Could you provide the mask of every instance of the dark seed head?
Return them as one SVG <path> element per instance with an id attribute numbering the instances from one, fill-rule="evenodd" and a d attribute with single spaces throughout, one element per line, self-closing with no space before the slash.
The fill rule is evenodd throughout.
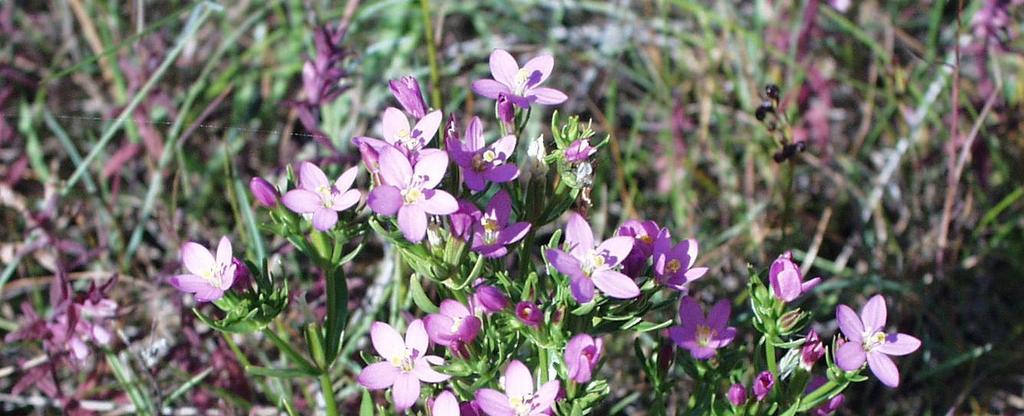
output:
<path id="1" fill-rule="evenodd" d="M 778 86 L 774 84 L 767 84 L 764 91 L 767 97 L 778 102 L 779 98 L 780 90 Z"/>
<path id="2" fill-rule="evenodd" d="M 806 142 L 802 141 L 797 141 L 799 142 L 794 143 L 793 147 L 794 146 L 797 152 L 804 152 L 806 149 Z"/>
<path id="3" fill-rule="evenodd" d="M 775 107 L 771 102 L 765 101 L 759 106 L 755 112 L 755 117 L 760 121 L 764 121 L 768 113 L 775 113 Z"/>

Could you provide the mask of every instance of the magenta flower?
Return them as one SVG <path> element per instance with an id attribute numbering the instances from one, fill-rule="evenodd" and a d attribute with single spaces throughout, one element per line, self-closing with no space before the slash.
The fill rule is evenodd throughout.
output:
<path id="1" fill-rule="evenodd" d="M 473 91 L 482 96 L 497 100 L 502 93 L 513 103 L 522 108 L 527 108 L 534 102 L 544 105 L 555 105 L 566 101 L 568 97 L 559 90 L 538 86 L 549 77 L 555 61 L 551 55 L 540 55 L 530 60 L 521 69 L 516 61 L 507 51 L 500 49 L 495 49 L 490 56 L 490 67 L 493 79 L 482 79 L 473 82 L 472 86 Z"/>
<path id="2" fill-rule="evenodd" d="M 509 225 L 509 216 L 511 209 L 511 201 L 507 191 L 501 189 L 491 200 L 477 222 L 474 223 L 474 235 L 472 245 L 473 251 L 490 258 L 497 258 L 507 254 L 506 246 L 517 242 L 525 237 L 531 226 L 528 222 L 519 222 Z"/>
<path id="3" fill-rule="evenodd" d="M 522 301 L 516 305 L 516 317 L 524 324 L 538 329 L 543 318 L 542 312 L 536 304 L 530 302 Z"/>
<path id="4" fill-rule="evenodd" d="M 458 202 L 458 209 L 453 213 L 449 215 L 449 220 L 451 224 L 451 233 L 453 237 L 463 241 L 469 241 L 473 236 L 473 230 L 474 226 L 480 219 L 481 213 L 474 203 L 468 200 L 460 199 Z"/>
<path id="5" fill-rule="evenodd" d="M 791 252 L 787 251 L 781 255 L 772 263 L 769 273 L 769 278 L 773 295 L 784 302 L 789 302 L 794 300 L 802 294 L 808 292 L 820 283 L 821 279 L 817 277 L 806 282 L 802 281 L 803 277 L 799 269 L 793 261 Z"/>
<path id="6" fill-rule="evenodd" d="M 511 130 L 514 126 L 515 109 L 511 100 L 509 99 L 507 94 L 502 93 L 498 95 L 496 106 L 497 110 L 496 112 L 499 120 L 504 124 L 507 129 Z"/>
<path id="7" fill-rule="evenodd" d="M 414 77 L 406 75 L 397 80 L 393 80 L 389 81 L 389 88 L 391 92 L 405 110 L 408 113 L 417 119 L 423 118 L 427 113 L 427 108 L 421 92 L 420 85 Z"/>
<path id="8" fill-rule="evenodd" d="M 587 161 L 598 150 L 594 147 L 590 146 L 589 140 L 585 139 L 578 139 L 569 145 L 566 149 L 564 153 L 565 160 L 569 163 L 577 163 Z"/>
<path id="9" fill-rule="evenodd" d="M 411 127 L 407 118 L 401 111 L 393 107 L 388 107 L 383 114 L 382 129 L 383 137 L 386 142 L 401 150 L 403 154 L 415 161 L 415 157 L 435 136 L 442 121 L 442 111 L 434 111 L 425 115 L 416 123 L 415 127 Z"/>
<path id="10" fill-rule="evenodd" d="M 481 313 L 488 314 L 501 311 L 508 307 L 509 300 L 502 291 L 496 287 L 485 284 L 478 284 L 471 300 L 471 305 L 474 313 Z"/>
<path id="11" fill-rule="evenodd" d="M 528 368 L 518 360 L 512 360 L 508 365 L 504 374 L 503 385 L 504 393 L 491 389 L 486 388 L 478 390 L 475 395 L 476 402 L 484 413 L 491 416 L 535 416 L 548 414 L 556 399 L 560 385 L 558 380 L 548 381 L 535 391 L 534 380 Z"/>
<path id="12" fill-rule="evenodd" d="M 716 355 L 716 350 L 731 343 L 736 334 L 736 328 L 727 326 L 731 312 L 731 306 L 727 300 L 720 300 L 713 306 L 706 319 L 700 305 L 692 297 L 684 296 L 681 301 L 679 309 L 680 325 L 669 328 L 669 335 L 676 345 L 689 351 L 694 358 L 704 360 L 708 359 Z"/>
<path id="13" fill-rule="evenodd" d="M 653 244 L 653 262 L 656 280 L 660 283 L 680 291 L 686 291 L 689 283 L 705 275 L 708 270 L 706 267 L 693 268 L 698 252 L 698 242 L 693 239 L 687 239 L 673 246 L 669 237 L 667 230 L 663 230 Z"/>
<path id="14" fill-rule="evenodd" d="M 266 207 L 271 208 L 277 205 L 280 195 L 278 191 L 274 186 L 264 179 L 259 177 L 253 177 L 250 181 L 250 189 L 257 202 Z"/>
<path id="15" fill-rule="evenodd" d="M 396 147 L 388 146 L 380 150 L 379 159 L 382 184 L 371 191 L 367 202 L 372 210 L 379 214 L 389 216 L 397 214 L 399 227 L 407 240 L 416 243 L 420 242 L 426 234 L 427 224 L 427 215 L 446 215 L 454 213 L 458 208 L 458 204 L 454 197 L 444 191 L 433 189 L 440 183 L 447 168 L 448 158 L 443 151 L 432 149 L 423 150 L 415 166 L 411 166 L 409 161 Z"/>
<path id="16" fill-rule="evenodd" d="M 407 330 L 404 340 L 394 328 L 384 322 L 374 322 L 371 328 L 371 341 L 374 349 L 384 360 L 364 367 L 357 379 L 358 383 L 370 390 L 376 390 L 392 388 L 392 395 L 396 408 L 400 412 L 412 406 L 420 396 L 420 382 L 438 383 L 448 380 L 449 376 L 435 371 L 430 364 L 443 364 L 443 358 L 431 355 L 425 355 L 428 347 L 428 337 L 422 321 L 417 319 L 411 322 Z"/>
<path id="17" fill-rule="evenodd" d="M 501 183 L 509 182 L 517 178 L 519 174 L 519 168 L 513 163 L 506 163 L 515 149 L 517 140 L 513 134 L 505 136 L 488 146 L 484 142 L 481 123 L 479 117 L 473 117 L 462 141 L 450 136 L 446 141 L 449 153 L 462 172 L 467 187 L 475 193 L 485 189 L 488 182 Z"/>
<path id="18" fill-rule="evenodd" d="M 599 338 L 596 339 L 587 334 L 579 334 L 570 339 L 566 347 L 564 354 L 564 358 L 568 368 L 568 378 L 579 383 L 585 383 L 590 381 L 592 377 L 592 372 L 600 360 L 603 349 L 603 341 Z"/>
<path id="19" fill-rule="evenodd" d="M 882 295 L 875 295 L 864 305 L 859 316 L 847 305 L 838 305 L 836 315 L 840 330 L 849 341 L 836 350 L 836 365 L 845 371 L 854 371 L 860 369 L 866 360 L 873 374 L 885 385 L 894 388 L 899 385 L 899 372 L 890 356 L 900 356 L 912 353 L 920 347 L 921 341 L 914 337 L 903 333 L 894 333 L 886 334 L 884 331 L 887 315 L 885 300 Z"/>
<path id="20" fill-rule="evenodd" d="M 774 378 L 771 372 L 767 371 L 763 371 L 754 379 L 752 390 L 757 401 L 763 401 L 771 391 L 774 385 Z"/>
<path id="21" fill-rule="evenodd" d="M 481 328 L 481 320 L 472 314 L 466 306 L 454 300 L 448 299 L 441 302 L 438 313 L 431 314 L 424 318 L 424 323 L 430 340 L 440 345 L 451 346 L 456 343 L 469 344 L 476 338 Z"/>
<path id="22" fill-rule="evenodd" d="M 813 366 L 825 353 L 825 348 L 818 335 L 815 331 L 811 330 L 805 338 L 804 344 L 801 348 L 801 360 L 800 364 L 806 371 L 810 371 Z"/>
<path id="23" fill-rule="evenodd" d="M 291 211 L 302 214 L 312 214 L 312 224 L 315 229 L 322 231 L 327 231 L 334 227 L 338 220 L 338 212 L 348 209 L 358 203 L 362 194 L 356 189 L 351 189 L 358 172 L 357 166 L 350 168 L 341 174 L 332 184 L 322 170 L 314 164 L 304 161 L 299 167 L 299 188 L 287 192 L 282 199 L 282 203 Z"/>
<path id="24" fill-rule="evenodd" d="M 595 244 L 592 228 L 578 213 L 572 212 L 565 230 L 566 241 L 570 253 L 557 249 L 547 249 L 546 257 L 556 270 L 570 277 L 572 294 L 579 303 L 587 303 L 593 299 L 595 286 L 608 296 L 623 299 L 634 298 L 640 294 L 639 288 L 631 278 L 613 269 L 623 261 L 632 249 L 634 239 L 630 237 L 612 237 L 599 244 Z"/>
<path id="25" fill-rule="evenodd" d="M 727 393 L 727 398 L 733 406 L 742 406 L 746 401 L 746 390 L 743 385 L 737 383 L 732 385 L 729 389 Z"/>
<path id="26" fill-rule="evenodd" d="M 623 273 L 629 276 L 636 277 L 642 272 L 646 266 L 647 260 L 653 255 L 653 250 L 654 242 L 661 229 L 654 221 L 645 221 L 629 220 L 617 229 L 617 236 L 634 237 L 634 243 L 633 247 L 629 254 L 623 262 Z"/>
<path id="27" fill-rule="evenodd" d="M 226 290 L 233 285 L 236 275 L 235 271 L 236 267 L 232 255 L 232 246 L 227 237 L 222 237 L 217 248 L 216 258 L 207 248 L 193 242 L 185 242 L 180 251 L 182 262 L 189 273 L 174 276 L 169 279 L 170 284 L 181 291 L 194 294 L 196 301 L 201 302 L 210 302 L 221 298 Z"/>
<path id="28" fill-rule="evenodd" d="M 455 395 L 449 390 L 443 391 L 435 398 L 431 407 L 431 416 L 460 416 L 460 405 Z"/>

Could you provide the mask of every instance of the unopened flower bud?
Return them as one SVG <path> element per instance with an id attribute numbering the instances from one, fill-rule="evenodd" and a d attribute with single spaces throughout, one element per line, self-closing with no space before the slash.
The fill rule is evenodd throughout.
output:
<path id="1" fill-rule="evenodd" d="M 761 401 L 765 399 L 771 391 L 774 384 L 774 376 L 768 371 L 762 371 L 755 379 L 753 385 L 753 391 L 757 401 Z"/>
<path id="2" fill-rule="evenodd" d="M 825 349 L 818 335 L 815 331 L 811 330 L 805 338 L 805 342 L 801 349 L 801 365 L 805 370 L 809 371 L 813 366 L 825 353 Z"/>
<path id="3" fill-rule="evenodd" d="M 253 177 L 250 181 L 250 189 L 256 200 L 260 204 L 266 207 L 271 208 L 277 205 L 280 195 L 278 191 L 274 186 L 264 179 L 259 177 Z"/>
<path id="4" fill-rule="evenodd" d="M 476 290 L 472 298 L 473 307 L 475 312 L 483 312 L 488 314 L 504 310 L 508 305 L 508 299 L 500 289 L 486 284 L 481 284 L 476 287 Z"/>
<path id="5" fill-rule="evenodd" d="M 517 304 L 516 309 L 516 317 L 524 324 L 535 328 L 539 328 L 542 318 L 542 313 L 539 307 L 535 304 L 523 301 Z"/>
<path id="6" fill-rule="evenodd" d="M 746 388 L 742 385 L 737 383 L 732 385 L 729 389 L 727 393 L 727 398 L 733 406 L 739 406 L 743 405 L 746 401 L 747 397 Z"/>
<path id="7" fill-rule="evenodd" d="M 417 119 L 423 118 L 427 112 L 427 108 L 421 92 L 420 86 L 415 78 L 411 76 L 404 76 L 399 79 L 389 81 L 389 89 L 405 110 L 408 113 Z"/>

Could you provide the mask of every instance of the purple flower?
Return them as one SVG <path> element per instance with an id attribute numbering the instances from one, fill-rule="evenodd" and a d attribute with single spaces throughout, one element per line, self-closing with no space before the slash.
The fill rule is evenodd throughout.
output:
<path id="1" fill-rule="evenodd" d="M 632 250 L 623 262 L 623 273 L 632 277 L 636 277 L 641 273 L 646 266 L 647 260 L 652 256 L 653 252 L 654 241 L 661 229 L 654 221 L 645 221 L 629 220 L 617 229 L 617 235 L 635 238 Z"/>
<path id="2" fill-rule="evenodd" d="M 358 172 L 357 166 L 350 168 L 341 174 L 332 184 L 322 170 L 314 164 L 304 161 L 299 168 L 299 188 L 287 192 L 282 199 L 282 203 L 291 211 L 302 214 L 312 214 L 312 223 L 314 228 L 321 231 L 327 231 L 334 227 L 338 220 L 338 212 L 350 208 L 360 201 L 361 193 L 356 189 L 351 189 Z"/>
<path id="3" fill-rule="evenodd" d="M 540 55 L 530 60 L 521 69 L 516 61 L 507 51 L 500 49 L 495 49 L 490 56 L 490 67 L 493 79 L 483 79 L 473 82 L 472 87 L 473 91 L 482 96 L 493 99 L 498 99 L 501 94 L 506 95 L 509 101 L 522 108 L 527 108 L 534 102 L 544 105 L 555 105 L 566 101 L 568 97 L 560 91 L 551 88 L 539 87 L 549 76 L 553 68 L 554 60 L 551 55 Z"/>
<path id="4" fill-rule="evenodd" d="M 732 385 L 729 389 L 727 393 L 727 398 L 733 406 L 739 406 L 743 405 L 746 401 L 746 390 L 743 385 L 737 383 Z"/>
<path id="5" fill-rule="evenodd" d="M 503 257 L 507 252 L 506 245 L 514 244 L 525 237 L 531 226 L 528 222 L 519 222 L 508 225 L 511 208 L 511 201 L 507 191 L 501 189 L 491 200 L 483 213 L 479 216 L 479 220 L 473 224 L 474 235 L 472 245 L 472 250 L 489 258 Z"/>
<path id="6" fill-rule="evenodd" d="M 417 119 L 423 118 L 427 113 L 427 108 L 421 92 L 420 86 L 415 78 L 411 76 L 404 76 L 399 79 L 389 81 L 389 88 L 391 92 L 405 110 L 408 113 Z"/>
<path id="7" fill-rule="evenodd" d="M 801 349 L 801 365 L 805 370 L 810 371 L 813 366 L 825 353 L 825 349 L 818 335 L 815 331 L 811 330 L 805 338 L 805 342 Z"/>
<path id="8" fill-rule="evenodd" d="M 727 300 L 720 300 L 713 306 L 706 319 L 700 305 L 692 297 L 684 296 L 681 301 L 679 309 L 680 325 L 669 329 L 670 336 L 677 346 L 689 350 L 692 356 L 697 359 L 706 360 L 716 355 L 716 350 L 731 343 L 736 334 L 736 328 L 727 326 L 731 312 L 731 306 Z"/>
<path id="9" fill-rule="evenodd" d="M 505 136 L 488 146 L 484 142 L 481 123 L 479 117 L 474 117 L 467 129 L 465 136 L 461 141 L 455 138 L 447 138 L 448 151 L 462 172 L 467 187 L 475 193 L 485 189 L 488 182 L 501 183 L 509 182 L 517 178 L 519 174 L 519 168 L 513 163 L 506 163 L 516 147 L 516 138 L 513 134 Z"/>
<path id="10" fill-rule="evenodd" d="M 271 208 L 277 205 L 280 195 L 278 191 L 274 186 L 264 179 L 259 177 L 253 177 L 250 181 L 250 189 L 257 202 L 266 207 Z"/>
<path id="11" fill-rule="evenodd" d="M 478 284 L 471 300 L 471 305 L 475 313 L 481 313 L 488 314 L 498 312 L 504 310 L 508 305 L 508 300 L 504 293 L 496 287 L 485 284 Z"/>
<path id="12" fill-rule="evenodd" d="M 415 156 L 435 137 L 442 120 L 442 111 L 434 111 L 424 116 L 416 123 L 415 127 L 411 127 L 407 118 L 401 111 L 393 107 L 388 107 L 383 114 L 382 129 L 384 141 L 398 148 L 405 155 L 415 161 Z"/>
<path id="13" fill-rule="evenodd" d="M 687 239 L 673 246 L 669 237 L 667 230 L 663 230 L 659 235 L 653 246 L 654 269 L 657 282 L 680 291 L 686 291 L 689 283 L 705 275 L 708 269 L 704 267 L 693 268 L 698 252 L 698 242 L 693 239 Z"/>
<path id="14" fill-rule="evenodd" d="M 543 318 L 542 312 L 536 304 L 530 302 L 522 301 L 516 305 L 516 317 L 524 324 L 538 329 Z"/>
<path id="15" fill-rule="evenodd" d="M 430 339 L 437 344 L 445 346 L 451 346 L 455 343 L 469 344 L 477 337 L 481 328 L 481 320 L 472 314 L 466 306 L 454 300 L 446 299 L 440 304 L 439 313 L 430 314 L 424 319 L 424 323 Z"/>
<path id="16" fill-rule="evenodd" d="M 431 407 L 431 416 L 460 416 L 460 405 L 455 395 L 450 390 L 446 390 L 442 392 L 435 398 Z"/>
<path id="17" fill-rule="evenodd" d="M 217 248 L 216 258 L 207 248 L 193 242 L 185 242 L 180 251 L 182 262 L 189 273 L 171 277 L 168 282 L 179 290 L 194 294 L 196 301 L 201 302 L 217 301 L 233 285 L 236 276 L 235 271 L 236 267 L 232 255 L 232 246 L 227 237 L 222 237 Z"/>
<path id="18" fill-rule="evenodd" d="M 382 184 L 371 191 L 367 202 L 374 212 L 388 216 L 397 215 L 399 227 L 407 240 L 416 243 L 420 242 L 426 234 L 427 224 L 427 214 L 436 215 L 446 215 L 454 213 L 458 208 L 458 204 L 454 197 L 444 191 L 434 189 L 441 181 L 447 168 L 448 158 L 444 152 L 436 149 L 427 149 L 422 152 L 415 166 L 411 166 L 409 161 L 399 150 L 392 146 L 387 146 L 380 151 L 379 158 Z"/>
<path id="19" fill-rule="evenodd" d="M 631 278 L 613 269 L 623 261 L 632 249 L 634 239 L 630 237 L 612 237 L 599 244 L 595 243 L 592 230 L 585 220 L 578 213 L 572 212 L 570 216 L 565 230 L 566 240 L 570 253 L 557 249 L 547 249 L 546 257 L 556 270 L 570 277 L 572 294 L 579 303 L 587 303 L 593 299 L 595 286 L 608 296 L 623 299 L 634 298 L 640 294 L 639 288 Z"/>
<path id="20" fill-rule="evenodd" d="M 601 357 L 603 349 L 603 341 L 599 338 L 596 339 L 587 334 L 579 334 L 570 339 L 565 349 L 564 356 L 568 369 L 568 378 L 579 383 L 585 383 L 590 381 L 592 376 L 593 371 Z"/>
<path id="21" fill-rule="evenodd" d="M 570 163 L 577 163 L 587 161 L 592 155 L 596 153 L 597 149 L 590 146 L 589 140 L 585 139 L 579 139 L 570 144 L 570 145 L 565 151 L 564 156 L 566 161 Z"/>
<path id="22" fill-rule="evenodd" d="M 882 295 L 875 295 L 864 305 L 859 316 L 847 305 L 838 305 L 836 315 L 840 330 L 849 341 L 836 350 L 836 360 L 837 366 L 845 371 L 859 370 L 866 360 L 873 374 L 885 385 L 894 388 L 899 385 L 899 371 L 889 356 L 900 356 L 912 353 L 920 347 L 921 341 L 914 337 L 903 333 L 894 333 L 886 334 L 884 331 L 887 315 L 885 300 Z"/>
<path id="23" fill-rule="evenodd" d="M 753 385 L 753 390 L 756 400 L 760 401 L 764 400 L 771 391 L 774 384 L 774 378 L 771 372 L 767 371 L 762 371 L 755 379 Z"/>
<path id="24" fill-rule="evenodd" d="M 438 365 L 443 363 L 443 358 L 431 355 L 425 355 L 428 347 L 428 337 L 422 321 L 417 319 L 411 322 L 407 330 L 404 340 L 394 328 L 384 322 L 374 322 L 371 328 L 371 342 L 377 353 L 383 360 L 363 368 L 357 379 L 358 383 L 370 390 L 391 389 L 396 408 L 400 412 L 412 406 L 420 396 L 420 382 L 439 383 L 448 380 L 449 376 L 435 371 L 430 364 Z"/>
<path id="25" fill-rule="evenodd" d="M 791 252 L 787 251 L 776 259 L 770 267 L 769 276 L 770 283 L 773 295 L 784 302 L 789 302 L 794 300 L 802 294 L 809 291 L 822 281 L 820 278 L 815 278 L 805 282 L 802 281 L 803 277 L 799 269 L 793 261 Z"/>
<path id="26" fill-rule="evenodd" d="M 486 388 L 478 390 L 475 395 L 476 402 L 484 413 L 491 416 L 535 416 L 548 414 L 556 399 L 560 385 L 558 380 L 548 381 L 535 391 L 534 380 L 528 368 L 518 360 L 512 360 L 508 365 L 504 374 L 503 385 L 504 393 L 491 389 Z"/>
<path id="27" fill-rule="evenodd" d="M 497 111 L 498 119 L 504 123 L 506 127 L 510 130 L 514 127 L 515 108 L 512 102 L 509 98 L 507 94 L 499 93 L 497 100 Z"/>

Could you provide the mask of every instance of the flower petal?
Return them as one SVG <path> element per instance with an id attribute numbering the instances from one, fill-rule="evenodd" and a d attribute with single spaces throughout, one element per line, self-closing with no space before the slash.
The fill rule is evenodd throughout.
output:
<path id="1" fill-rule="evenodd" d="M 383 184 L 404 188 L 409 184 L 412 178 L 413 169 L 409 161 L 403 153 L 393 146 L 386 146 L 379 153 L 379 157 L 380 173 Z"/>
<path id="2" fill-rule="evenodd" d="M 443 178 L 448 166 L 448 156 L 446 152 L 434 149 L 426 149 L 419 154 L 419 158 L 413 168 L 413 174 L 419 179 L 423 180 L 422 187 L 431 189 L 438 185 Z"/>
<path id="3" fill-rule="evenodd" d="M 426 214 L 422 208 L 418 205 L 404 205 L 398 211 L 398 225 L 405 238 L 411 242 L 416 243 L 422 241 L 425 235 L 427 227 L 427 219 Z"/>
<path id="4" fill-rule="evenodd" d="M 862 345 L 858 342 L 853 342 L 851 341 L 844 344 L 837 349 L 835 356 L 836 363 L 839 368 L 845 371 L 853 371 L 858 369 L 863 365 L 866 358 L 866 355 Z"/>
<path id="5" fill-rule="evenodd" d="M 415 124 L 414 132 L 418 132 L 418 137 L 423 144 L 429 143 L 435 136 L 442 121 L 442 113 L 440 110 L 436 110 L 427 114 Z"/>
<path id="6" fill-rule="evenodd" d="M 482 129 L 482 123 L 479 117 L 474 116 L 471 120 L 466 130 L 466 134 L 464 139 L 465 149 L 469 152 L 474 152 L 484 147 L 484 143 Z"/>
<path id="7" fill-rule="evenodd" d="M 537 56 L 531 59 L 521 68 L 526 71 L 531 82 L 533 82 L 527 86 L 535 86 L 544 82 L 552 72 L 554 64 L 554 60 L 552 56 L 547 54 Z"/>
<path id="8" fill-rule="evenodd" d="M 206 273 L 213 269 L 216 265 L 215 259 L 208 249 L 194 242 L 185 242 L 180 250 L 182 263 L 187 270 L 192 273 L 197 275 Z"/>
<path id="9" fill-rule="evenodd" d="M 196 301 L 203 302 L 212 301 L 220 298 L 223 294 L 223 290 L 213 286 L 200 277 L 192 274 L 184 274 L 171 277 L 168 282 L 177 289 L 181 291 L 194 294 Z"/>
<path id="10" fill-rule="evenodd" d="M 471 89 L 476 93 L 481 96 L 492 99 L 497 99 L 502 94 L 511 94 L 509 87 L 497 81 L 490 79 L 475 80 L 471 85 Z"/>
<path id="11" fill-rule="evenodd" d="M 389 362 L 385 361 L 372 364 L 362 369 L 357 379 L 359 384 L 371 390 L 375 390 L 384 389 L 390 387 L 394 384 L 395 380 L 399 373 L 398 369 Z"/>
<path id="12" fill-rule="evenodd" d="M 402 207 L 403 199 L 400 190 L 393 186 L 387 185 L 383 185 L 375 188 L 371 191 L 368 197 L 368 204 L 374 212 L 381 215 L 392 216 Z"/>
<path id="13" fill-rule="evenodd" d="M 857 343 L 861 343 L 863 339 L 864 328 L 861 319 L 852 309 L 845 305 L 838 305 L 836 312 L 836 317 L 840 329 L 845 336 L 851 341 Z"/>
<path id="14" fill-rule="evenodd" d="M 492 182 L 499 183 L 504 183 L 509 182 L 518 178 L 520 172 L 518 166 L 510 163 L 506 163 L 491 168 L 484 171 L 483 176 Z"/>
<path id="15" fill-rule="evenodd" d="M 560 91 L 552 88 L 543 87 L 532 89 L 528 94 L 533 97 L 535 97 L 538 104 L 547 105 L 555 105 L 563 103 L 568 99 L 567 95 Z"/>
<path id="16" fill-rule="evenodd" d="M 315 192 L 322 187 L 329 187 L 330 183 L 327 177 L 321 169 L 313 163 L 307 162 L 302 162 L 299 167 L 299 176 L 300 188 Z"/>
<path id="17" fill-rule="evenodd" d="M 912 336 L 901 333 L 894 334 L 890 334 L 886 337 L 884 342 L 876 347 L 874 351 L 889 355 L 900 356 L 909 354 L 920 348 L 921 344 L 920 340 Z"/>
<path id="18" fill-rule="evenodd" d="M 608 296 L 621 299 L 629 299 L 640 295 L 640 289 L 633 280 L 627 276 L 619 272 L 611 270 L 602 270 L 594 273 L 592 279 L 595 286 Z"/>
<path id="19" fill-rule="evenodd" d="M 223 267 L 232 263 L 232 248 L 230 240 L 226 236 L 222 236 L 219 242 L 216 255 L 216 261 L 219 266 Z"/>
<path id="20" fill-rule="evenodd" d="M 408 119 L 402 111 L 393 107 L 389 107 L 385 109 L 382 119 L 382 133 L 383 137 L 388 143 L 395 144 L 401 140 L 400 136 L 404 130 L 404 134 L 411 134 L 411 130 Z"/>
<path id="21" fill-rule="evenodd" d="M 430 314 L 423 318 L 425 328 L 431 341 L 439 345 L 445 346 L 449 346 L 453 339 L 453 335 L 451 328 L 454 322 L 450 317 L 440 314 Z"/>
<path id="22" fill-rule="evenodd" d="M 493 213 L 499 226 L 505 226 L 508 222 L 511 209 L 511 198 L 506 190 L 502 189 L 492 197 L 486 207 L 485 213 Z"/>
<path id="23" fill-rule="evenodd" d="M 706 325 L 709 327 L 720 331 L 725 329 L 728 324 L 731 312 L 731 303 L 726 299 L 722 299 L 715 303 L 707 316 Z"/>
<path id="24" fill-rule="evenodd" d="M 293 212 L 302 214 L 315 212 L 319 208 L 323 206 L 322 200 L 319 194 L 305 189 L 293 189 L 285 194 L 281 200 L 286 207 Z"/>
<path id="25" fill-rule="evenodd" d="M 475 401 L 480 408 L 487 414 L 491 416 L 512 416 L 516 413 L 509 404 L 508 396 L 492 389 L 485 388 L 476 391 L 475 396 Z"/>
<path id="26" fill-rule="evenodd" d="M 416 352 L 420 356 L 424 355 L 427 351 L 429 340 L 422 320 L 416 319 L 410 323 L 406 331 L 405 340 L 404 345 Z"/>
<path id="27" fill-rule="evenodd" d="M 415 360 L 413 372 L 420 381 L 430 383 L 438 383 L 446 381 L 450 378 L 450 376 L 436 371 L 431 367 L 426 358 L 421 357 L 421 358 Z"/>
<path id="28" fill-rule="evenodd" d="M 377 321 L 373 323 L 371 327 L 371 342 L 378 355 L 386 359 L 385 360 L 405 354 L 406 345 L 400 334 L 392 327 L 386 323 Z"/>
<path id="29" fill-rule="evenodd" d="M 575 212 L 571 212 L 565 230 L 566 241 L 569 245 L 570 251 L 575 257 L 580 258 L 590 250 L 594 248 L 594 238 L 592 230 L 590 226 L 582 216 Z"/>
<path id="30" fill-rule="evenodd" d="M 867 354 L 867 361 L 870 369 L 875 376 L 885 385 L 892 388 L 898 387 L 900 378 L 898 370 L 891 358 L 884 354 L 873 352 Z"/>
<path id="31" fill-rule="evenodd" d="M 498 158 L 503 161 L 509 159 L 514 151 L 516 146 L 517 140 L 516 136 L 511 134 L 503 137 L 498 140 L 491 145 L 491 149 L 498 154 Z"/>
<path id="32" fill-rule="evenodd" d="M 585 304 L 591 301 L 594 296 L 594 283 L 592 279 L 580 275 L 580 276 L 572 278 L 570 285 L 571 293 L 576 301 L 581 304 Z"/>
<path id="33" fill-rule="evenodd" d="M 700 306 L 696 300 L 689 296 L 685 296 L 680 300 L 679 313 L 681 324 L 694 328 L 698 325 L 703 324 L 705 320 L 704 314 Z"/>
<path id="34" fill-rule="evenodd" d="M 460 410 L 458 401 L 455 395 L 450 391 L 446 390 L 437 395 L 431 410 L 431 416 L 460 416 Z"/>
<path id="35" fill-rule="evenodd" d="M 534 392 L 534 381 L 529 369 L 521 362 L 517 360 L 512 360 L 508 365 L 504 373 L 504 377 L 503 386 L 506 393 L 511 397 L 518 397 L 530 395 Z"/>
<path id="36" fill-rule="evenodd" d="M 416 205 L 420 207 L 427 213 L 433 215 L 448 215 L 458 211 L 458 203 L 456 199 L 447 192 L 439 190 L 426 191 L 426 198 Z"/>
<path id="37" fill-rule="evenodd" d="M 419 379 L 414 374 L 409 374 L 399 373 L 396 378 L 392 390 L 392 394 L 396 409 L 401 412 L 413 406 L 419 397 L 421 388 Z"/>
<path id="38" fill-rule="evenodd" d="M 340 194 L 334 195 L 332 203 L 332 209 L 336 211 L 343 211 L 353 206 L 358 203 L 361 197 L 360 191 L 355 189 L 351 189 Z"/>
<path id="39" fill-rule="evenodd" d="M 582 277 L 582 272 L 581 265 L 576 258 L 558 249 L 548 249 L 545 254 L 547 259 L 557 271 L 568 276 L 575 277 L 579 276 Z"/>
<path id="40" fill-rule="evenodd" d="M 312 224 L 314 228 L 320 231 L 328 231 L 334 227 L 338 219 L 338 215 L 336 211 L 322 207 L 314 211 L 312 218 Z"/>
<path id="41" fill-rule="evenodd" d="M 875 295 L 864 305 L 861 311 L 860 318 L 863 324 L 865 332 L 873 333 L 882 330 L 887 320 L 887 311 L 884 297 L 881 295 Z"/>
<path id="42" fill-rule="evenodd" d="M 509 226 L 500 232 L 497 240 L 502 244 L 506 245 L 515 243 L 525 237 L 531 227 L 530 223 L 524 222 L 519 222 Z"/>
<path id="43" fill-rule="evenodd" d="M 514 85 L 516 76 L 520 68 L 514 58 L 506 51 L 502 49 L 495 49 L 491 54 L 489 58 L 489 64 L 492 75 L 495 80 L 506 85 L 510 86 Z"/>
<path id="44" fill-rule="evenodd" d="M 597 249 L 598 253 L 604 254 L 606 258 L 606 267 L 614 267 L 621 263 L 631 251 L 635 241 L 633 237 L 620 236 L 610 238 L 601 243 Z"/>
<path id="45" fill-rule="evenodd" d="M 334 188 L 339 192 L 344 192 L 350 189 L 356 178 L 359 172 L 358 166 L 353 166 L 345 171 L 338 177 L 334 183 Z"/>
<path id="46" fill-rule="evenodd" d="M 560 386 L 560 382 L 557 380 L 551 380 L 542 385 L 538 390 L 533 399 L 534 409 L 532 414 L 546 414 L 545 411 L 549 410 L 554 403 L 558 394 Z"/>

